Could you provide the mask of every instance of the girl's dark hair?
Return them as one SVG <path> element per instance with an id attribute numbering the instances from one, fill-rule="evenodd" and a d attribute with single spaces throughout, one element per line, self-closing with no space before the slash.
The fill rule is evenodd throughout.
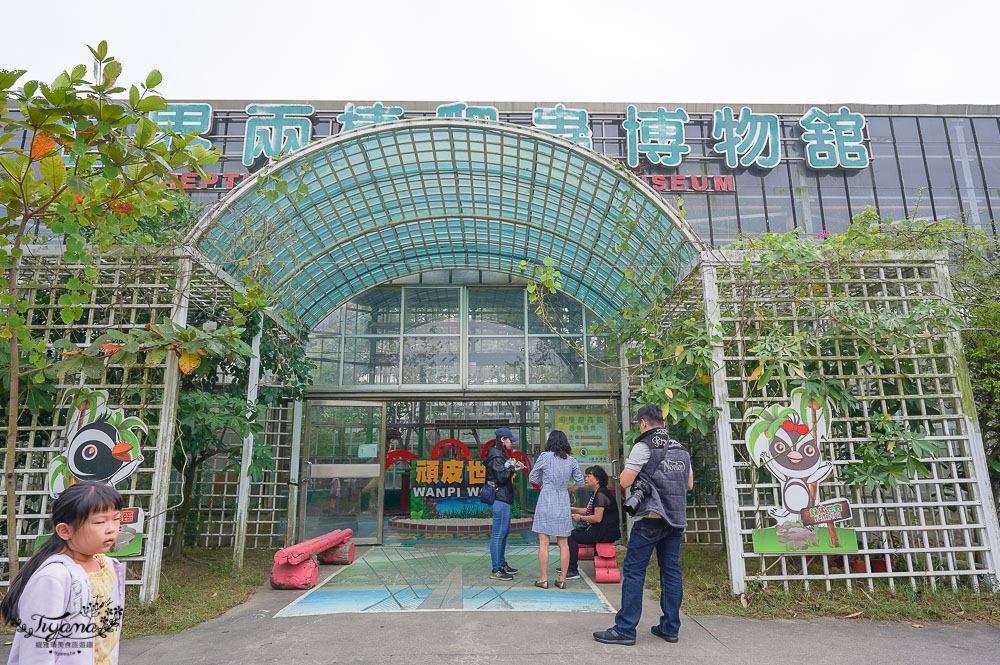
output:
<path id="1" fill-rule="evenodd" d="M 557 430 L 553 430 L 548 436 L 545 450 L 552 453 L 565 460 L 571 452 L 571 448 L 564 432 Z"/>
<path id="2" fill-rule="evenodd" d="M 607 487 L 609 480 L 609 476 L 603 467 L 599 466 L 590 466 L 585 471 L 585 475 L 593 475 L 598 482 L 599 487 Z"/>
<path id="3" fill-rule="evenodd" d="M 63 523 L 78 527 L 94 513 L 113 509 L 117 511 L 122 509 L 123 500 L 121 495 L 113 486 L 93 481 L 78 481 L 62 492 L 52 505 L 52 514 L 51 519 L 53 526 Z M 17 572 L 0 604 L 0 616 L 6 623 L 16 626 L 20 623 L 18 612 L 18 602 L 27 582 L 37 569 L 51 556 L 62 552 L 66 547 L 66 542 L 53 530 L 52 535 Z"/>

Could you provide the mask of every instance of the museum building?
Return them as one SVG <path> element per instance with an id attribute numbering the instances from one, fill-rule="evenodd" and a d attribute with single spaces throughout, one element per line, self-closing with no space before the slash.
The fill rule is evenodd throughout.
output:
<path id="1" fill-rule="evenodd" d="M 205 525 L 199 543 L 220 546 L 233 544 L 233 500 L 247 546 L 272 546 L 341 528 L 352 528 L 359 545 L 404 541 L 415 520 L 474 515 L 482 476 L 480 461 L 499 426 L 517 433 L 516 453 L 534 461 L 552 429 L 565 430 L 581 465 L 602 464 L 615 478 L 627 453 L 629 387 L 620 352 L 597 327 L 625 304 L 626 270 L 662 270 L 677 284 L 694 274 L 708 249 L 721 247 L 743 235 L 793 231 L 820 238 L 847 230 L 853 216 L 872 209 L 883 218 L 958 218 L 995 236 L 1000 194 L 1000 107 L 820 105 L 414 102 L 371 101 L 299 102 L 176 100 L 150 117 L 159 126 L 196 134 L 223 157 L 203 175 L 179 172 L 176 184 L 205 206 L 202 218 L 187 238 L 202 268 L 239 277 L 239 260 L 248 254 L 247 237 L 267 239 L 276 291 L 309 335 L 308 352 L 317 366 L 306 398 L 267 415 L 275 465 L 262 482 L 237 481 L 221 467 L 196 508 Z M 996 570 L 989 551 L 998 538 L 992 496 L 969 466 L 955 471 L 977 487 L 960 524 L 941 527 L 956 532 L 947 569 L 957 577 L 955 559 L 968 553 L 967 575 Z M 695 497 L 690 506 L 689 542 L 728 543 L 737 552 L 749 531 L 723 530 L 714 497 Z M 530 267 L 547 260 L 561 272 L 563 287 L 541 317 L 529 301 Z M 731 525 L 754 509 L 737 489 L 733 459 L 716 461 L 733 499 Z M 613 247 L 616 220 L 623 211 L 639 225 L 626 250 Z M 978 469 L 982 442 L 960 424 L 954 436 L 975 453 L 962 458 Z M 530 513 L 538 492 L 521 478 L 516 512 Z M 734 589 L 742 589 L 749 552 L 730 566 Z M 280 179 L 295 195 L 260 196 Z M 934 267 L 913 269 L 937 285 Z M 903 282 L 912 268 L 892 266 Z"/>
<path id="2" fill-rule="evenodd" d="M 956 218 L 995 233 L 994 211 L 1000 204 L 1000 109 L 993 107 L 822 105 L 656 105 L 551 103 L 367 102 L 356 100 L 330 103 L 178 102 L 152 116 L 159 125 L 199 134 L 224 157 L 209 169 L 209 178 L 181 172 L 178 183 L 198 201 L 211 204 L 244 184 L 269 161 L 324 139 L 398 121 L 470 119 L 544 131 L 619 161 L 673 209 L 700 241 L 719 247 L 746 233 L 799 231 L 805 235 L 843 232 L 854 215 L 871 208 L 884 218 Z M 353 497 L 356 488 L 378 489 L 339 503 L 352 514 L 333 520 L 337 499 L 304 500 L 303 534 L 350 523 L 362 541 L 380 542 L 386 516 L 411 512 L 407 465 L 393 464 L 383 476 L 378 471 L 388 452 L 403 451 L 425 459 L 439 441 L 458 440 L 477 457 L 497 426 L 509 425 L 521 433 L 521 449 L 531 460 L 540 452 L 544 435 L 560 418 L 599 421 L 600 426 L 587 433 L 584 461 L 610 465 L 622 457 L 620 375 L 607 360 L 607 339 L 591 332 L 602 316 L 588 300 L 561 294 L 558 322 L 545 322 L 529 307 L 524 278 L 511 262 L 465 256 L 456 261 L 429 261 L 423 270 L 358 286 L 349 270 L 342 273 L 351 286 L 315 297 L 308 309 L 312 332 L 308 350 L 317 364 L 315 383 L 304 406 L 303 455 L 307 461 L 352 474 L 315 491 Z M 460 131 L 450 129 L 446 143 L 395 136 L 388 141 L 394 154 L 459 170 L 470 142 Z M 475 214 L 487 191 L 465 191 L 437 167 L 435 181 L 407 191 L 412 203 L 466 203 Z M 475 246 L 501 241 L 502 230 L 443 217 L 432 224 L 407 229 L 428 250 L 435 248 L 438 226 L 450 226 Z M 349 177 L 359 177 L 357 163 L 391 183 L 396 175 L 384 169 L 386 140 L 374 151 L 361 150 L 344 165 Z M 318 275 L 356 265 L 357 253 L 321 258 Z M 499 192 L 515 210 L 538 211 L 515 184 Z M 554 247 L 551 253 L 563 270 L 589 260 L 578 252 Z M 326 217 L 309 231 L 324 236 L 352 233 Z M 512 145 L 496 144 L 496 161 L 529 158 Z M 441 234 L 442 250 L 456 251 L 454 235 Z M 345 424 L 362 418 L 382 434 Z M 318 514 L 315 528 L 308 527 L 312 505 Z M 549 150 L 540 163 L 559 164 Z M 531 506 L 530 487 L 522 498 Z"/>

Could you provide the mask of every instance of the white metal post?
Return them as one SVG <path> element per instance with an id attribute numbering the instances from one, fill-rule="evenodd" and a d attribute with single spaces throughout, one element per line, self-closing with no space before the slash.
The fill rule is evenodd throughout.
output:
<path id="1" fill-rule="evenodd" d="M 984 444 L 975 415 L 971 417 L 967 416 L 965 425 L 969 438 L 969 445 L 972 455 L 978 497 L 981 503 L 980 510 L 986 533 L 988 549 L 987 554 L 994 581 L 993 590 L 1000 591 L 995 583 L 1000 577 L 998 566 L 1000 559 L 1000 524 L 989 478 L 989 469 L 985 455 Z"/>
<path id="2" fill-rule="evenodd" d="M 286 547 L 295 543 L 297 516 L 297 508 L 299 496 L 302 430 L 302 400 L 295 400 L 293 407 L 292 437 L 291 446 L 291 454 L 289 474 L 289 485 L 285 543 Z"/>
<path id="3" fill-rule="evenodd" d="M 1000 577 L 1000 524 L 989 478 L 989 469 L 986 458 L 983 440 L 979 425 L 971 379 L 960 335 L 957 331 L 951 331 L 945 338 L 946 346 L 955 364 L 955 372 L 961 397 L 960 401 L 965 419 L 964 425 L 973 462 L 976 491 L 986 535 L 988 548 L 987 555 L 991 572 L 995 579 Z M 935 263 L 940 295 L 946 302 L 954 303 L 954 296 L 947 260 L 939 259 Z"/>
<path id="4" fill-rule="evenodd" d="M 740 532 L 741 528 L 738 500 L 737 480 L 729 411 L 724 348 L 721 342 L 712 343 L 712 360 L 716 367 L 712 375 L 713 404 L 719 411 L 716 421 L 716 434 L 718 449 L 719 467 L 728 564 L 733 594 L 744 593 L 746 570 L 743 554 L 744 546 Z M 702 278 L 706 320 L 709 334 L 715 337 L 721 318 L 716 266 L 706 261 L 702 265 Z"/>
<path id="5" fill-rule="evenodd" d="M 242 569 L 243 563 L 247 528 L 249 496 L 249 469 L 252 459 L 254 440 L 252 432 L 243 439 L 242 453 L 238 486 L 238 499 L 237 506 L 234 545 L 234 563 L 238 569 Z M 247 398 L 248 404 L 255 404 L 257 399 L 259 383 L 260 367 L 260 345 L 264 322 L 263 317 L 259 317 L 258 323 L 260 327 L 252 341 L 252 356 L 249 367 Z M 258 418 L 264 418 L 264 414 L 258 414 Z"/>
<path id="6" fill-rule="evenodd" d="M 623 461 L 622 465 L 618 466 L 618 474 L 620 475 L 624 467 L 624 459 L 628 458 L 625 449 L 626 440 L 625 436 L 631 425 L 631 405 L 630 382 L 628 362 L 624 344 L 619 349 L 621 402 L 620 406 L 621 410 L 620 434 L 622 447 Z M 626 521 L 626 526 L 624 538 L 624 543 L 628 543 L 633 521 L 631 516 L 625 514 L 619 501 L 619 517 L 624 517 Z"/>
<path id="7" fill-rule="evenodd" d="M 622 443 L 624 452 L 625 433 L 629 430 L 631 423 L 630 403 L 631 399 L 630 390 L 630 380 L 628 366 L 628 360 L 626 356 L 624 344 L 619 350 L 619 362 L 621 363 L 620 378 L 621 408 L 621 422 L 620 426 Z"/>
<path id="8" fill-rule="evenodd" d="M 156 441 L 156 451 L 148 525 L 148 538 L 146 544 L 146 562 L 139 594 L 140 602 L 147 605 L 157 598 L 162 561 L 166 514 L 169 498 L 169 487 L 176 413 L 179 388 L 179 366 L 176 358 L 168 353 L 164 374 L 163 395 Z M 189 305 L 189 289 L 193 265 L 191 259 L 181 258 L 178 262 L 178 273 L 174 293 L 171 320 L 181 326 L 186 325 Z"/>

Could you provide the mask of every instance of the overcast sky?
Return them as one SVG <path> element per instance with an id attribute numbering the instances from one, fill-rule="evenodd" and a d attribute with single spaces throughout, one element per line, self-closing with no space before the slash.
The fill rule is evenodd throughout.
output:
<path id="1" fill-rule="evenodd" d="M 91 59 L 84 45 L 108 39 L 112 52 L 125 66 L 124 81 L 137 81 L 154 67 L 165 75 L 160 89 L 169 99 L 518 101 L 804 103 L 999 103 L 1000 10 L 985 0 L 841 1 L 617 0 L 549 0 L 492 2 L 421 0 L 241 0 L 150 2 L 146 0 L 38 0 L 3 4 L 0 49 L 0 68 L 28 68 L 30 77 L 51 80 L 60 70 Z"/>

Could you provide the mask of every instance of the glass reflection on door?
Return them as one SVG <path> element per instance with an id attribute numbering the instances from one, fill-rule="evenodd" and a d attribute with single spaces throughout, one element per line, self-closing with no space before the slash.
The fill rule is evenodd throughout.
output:
<path id="1" fill-rule="evenodd" d="M 326 404 L 311 404 L 309 408 L 308 433 L 308 478 L 303 498 L 301 539 L 309 539 L 337 529 L 353 529 L 354 541 L 360 544 L 380 543 L 382 532 L 382 512 L 384 441 L 384 406 L 380 403 L 345 402 Z"/>

